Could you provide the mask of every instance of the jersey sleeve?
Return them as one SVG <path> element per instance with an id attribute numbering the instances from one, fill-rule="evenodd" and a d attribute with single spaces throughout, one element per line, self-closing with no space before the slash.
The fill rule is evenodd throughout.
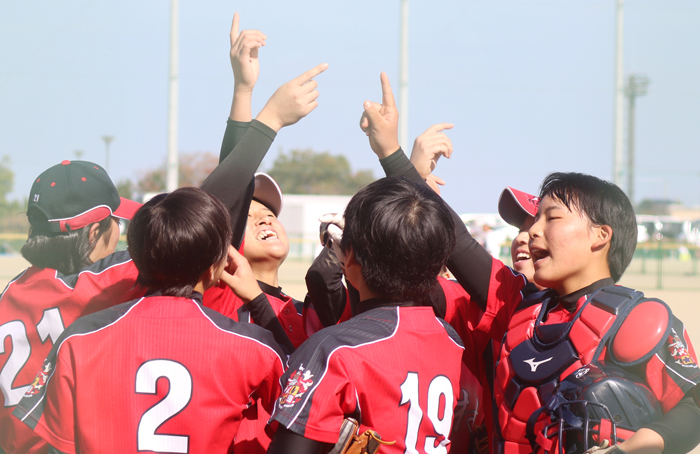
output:
<path id="1" fill-rule="evenodd" d="M 74 420 L 72 416 L 74 412 L 75 381 L 72 373 L 73 369 L 71 365 L 69 347 L 61 343 L 62 349 L 54 349 L 46 360 L 32 385 L 15 409 L 13 414 L 30 427 L 52 446 L 62 452 L 70 454 L 76 453 Z"/>
<path id="2" fill-rule="evenodd" d="M 312 372 L 305 367 L 304 355 L 293 356 L 289 368 L 281 380 L 284 387 L 281 397 L 277 400 L 272 418 L 293 432 L 310 439 L 325 443 L 337 443 L 340 427 L 345 416 L 355 413 L 357 407 L 356 392 L 342 359 L 335 355 L 328 358 L 326 370 Z"/>
<path id="3" fill-rule="evenodd" d="M 673 317 L 670 333 L 645 366 L 646 381 L 650 389 L 657 399 L 665 413 L 678 404 L 688 392 L 700 383 L 700 373 L 696 354 L 683 324 L 679 319 Z"/>

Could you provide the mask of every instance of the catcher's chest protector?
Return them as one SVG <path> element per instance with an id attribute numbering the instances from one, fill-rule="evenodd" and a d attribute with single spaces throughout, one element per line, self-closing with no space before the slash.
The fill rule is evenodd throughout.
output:
<path id="1" fill-rule="evenodd" d="M 571 317 L 569 322 L 546 325 L 542 321 L 549 302 L 545 292 L 536 293 L 527 298 L 513 316 L 503 342 L 496 370 L 494 392 L 500 436 L 497 444 L 499 452 L 507 454 L 526 454 L 533 451 L 526 437 L 526 423 L 534 412 L 547 404 L 547 398 L 561 380 L 573 372 L 592 362 L 606 357 L 608 344 L 632 310 L 642 302 L 651 302 L 643 300 L 643 293 L 623 287 L 609 286 L 601 289 L 592 294 Z M 534 427 L 538 433 L 550 419 L 543 413 Z M 647 357 L 648 350 L 637 355 L 640 361 Z M 671 324 L 666 320 L 662 331 L 666 331 Z M 630 361 L 626 358 L 622 362 L 629 366 Z"/>

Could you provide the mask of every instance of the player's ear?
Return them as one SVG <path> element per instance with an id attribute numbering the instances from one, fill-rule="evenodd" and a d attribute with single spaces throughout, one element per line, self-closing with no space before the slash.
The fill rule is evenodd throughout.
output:
<path id="1" fill-rule="evenodd" d="M 362 269 L 360 265 L 357 261 L 352 248 L 349 248 L 345 253 L 345 275 L 348 280 L 355 288 L 359 288 L 359 283 L 362 278 Z"/>
<path id="2" fill-rule="evenodd" d="M 602 225 L 594 228 L 595 236 L 594 241 L 592 247 L 593 250 L 599 250 L 604 248 L 609 245 L 612 239 L 613 233 L 613 229 L 608 225 Z"/>

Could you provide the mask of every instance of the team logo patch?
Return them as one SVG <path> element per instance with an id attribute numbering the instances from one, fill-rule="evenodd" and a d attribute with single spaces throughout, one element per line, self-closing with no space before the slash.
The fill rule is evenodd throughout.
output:
<path id="1" fill-rule="evenodd" d="M 278 402 L 280 407 L 291 407 L 301 400 L 302 397 L 305 393 L 313 384 L 312 378 L 314 377 L 309 370 L 305 370 L 302 363 L 297 370 L 292 374 L 288 381 L 283 393 Z"/>
<path id="2" fill-rule="evenodd" d="M 46 361 L 43 366 L 41 371 L 37 375 L 24 396 L 30 396 L 38 394 L 42 390 L 46 383 L 48 376 L 52 369 L 52 366 L 50 362 Z"/>
<path id="3" fill-rule="evenodd" d="M 673 328 L 668 338 L 668 350 L 675 362 L 683 367 L 696 368 L 698 367 L 695 361 L 689 354 L 683 342 Z"/>

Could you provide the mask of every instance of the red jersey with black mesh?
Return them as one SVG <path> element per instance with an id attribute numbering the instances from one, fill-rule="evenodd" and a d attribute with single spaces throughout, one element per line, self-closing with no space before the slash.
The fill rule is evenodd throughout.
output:
<path id="1" fill-rule="evenodd" d="M 448 324 L 435 316 L 431 307 L 378 307 L 362 312 L 346 322 L 325 329 L 311 336 L 290 358 L 290 368 L 281 380 L 285 389 L 276 404 L 272 418 L 292 431 L 310 439 L 326 443 L 337 443 L 342 420 L 352 416 L 360 422 L 360 434 L 369 428 L 378 432 L 383 440 L 397 442 L 380 448 L 384 453 L 425 452 L 443 446 L 449 448 L 448 438 L 458 397 L 463 348 L 458 336 Z"/>
<path id="2" fill-rule="evenodd" d="M 10 282 L 0 297 L 0 385 L 3 405 L 0 409 L 0 447 L 9 453 L 20 452 L 46 452 L 47 446 L 32 430 L 10 414 L 32 383 L 44 360 L 64 329 L 79 317 L 142 296 L 145 288 L 136 285 L 137 271 L 127 252 L 118 252 L 86 268 L 77 274 L 66 276 L 53 269 L 30 267 Z"/>
<path id="3" fill-rule="evenodd" d="M 202 306 L 200 300 L 161 296 L 153 296 L 117 306 L 80 319 L 67 329 L 47 359 L 36 382 L 45 384 L 32 387 L 13 413 L 59 450 L 66 453 L 84 452 L 121 453 L 144 451 L 188 453 L 226 453 L 230 448 L 245 410 L 255 398 L 270 410 L 280 391 L 279 379 L 284 370 L 286 357 L 274 342 L 270 333 L 255 325 L 235 322 Z M 100 345 L 111 348 L 94 348 Z"/>

